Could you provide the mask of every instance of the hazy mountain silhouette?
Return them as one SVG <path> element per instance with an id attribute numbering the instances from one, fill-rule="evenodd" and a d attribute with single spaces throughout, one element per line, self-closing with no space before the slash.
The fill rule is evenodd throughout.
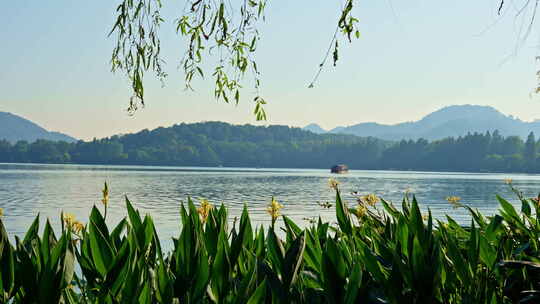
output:
<path id="1" fill-rule="evenodd" d="M 327 133 L 327 130 L 324 129 L 317 124 L 315 123 L 313 123 L 308 125 L 304 127 L 303 126 L 303 130 L 310 131 L 314 133 L 319 134 Z"/>
<path id="2" fill-rule="evenodd" d="M 49 131 L 26 119 L 16 115 L 6 112 L 0 112 L 0 140 L 4 139 L 13 143 L 20 140 L 24 140 L 29 142 L 33 142 L 38 139 L 44 139 L 54 141 L 60 141 L 73 142 L 77 139 L 62 133 Z"/>
<path id="3" fill-rule="evenodd" d="M 526 122 L 508 115 L 508 116 L 489 106 L 467 105 L 455 105 L 443 108 L 427 115 L 419 121 L 402 123 L 391 125 L 386 125 L 373 122 L 363 123 L 345 127 L 338 127 L 329 131 L 329 133 L 337 133 L 350 134 L 360 136 L 371 136 L 383 139 L 392 140 L 424 138 L 430 140 L 443 138 L 452 136 L 454 137 L 466 135 L 468 133 L 492 131 L 497 130 L 503 135 L 507 136 L 514 135 L 525 137 L 532 131 L 537 135 L 540 135 L 540 120 L 532 122 Z"/>

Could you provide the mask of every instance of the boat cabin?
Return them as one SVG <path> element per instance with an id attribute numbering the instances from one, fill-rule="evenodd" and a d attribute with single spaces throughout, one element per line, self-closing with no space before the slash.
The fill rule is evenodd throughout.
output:
<path id="1" fill-rule="evenodd" d="M 338 165 L 336 165 L 331 168 L 331 173 L 341 174 L 343 173 L 347 173 L 348 171 L 348 167 L 346 165 L 342 164 Z"/>

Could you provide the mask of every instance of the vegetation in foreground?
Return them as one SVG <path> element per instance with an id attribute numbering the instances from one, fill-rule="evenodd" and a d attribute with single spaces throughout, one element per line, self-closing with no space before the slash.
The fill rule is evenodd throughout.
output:
<path id="1" fill-rule="evenodd" d="M 487 217 L 460 203 L 458 197 L 449 197 L 448 201 L 459 207 L 468 208 L 472 217 L 470 226 L 464 228 L 449 217 L 443 222 L 434 220 L 429 212 L 423 216 L 415 198 L 406 195 L 399 209 L 391 203 L 372 195 L 360 196 L 355 207 L 343 202 L 336 181 L 330 184 L 336 191 L 335 207 L 337 224 L 323 223 L 320 218 L 304 230 L 280 212 L 281 205 L 273 199 L 267 208 L 273 222 L 269 228 L 252 226 L 247 208 L 242 213 L 240 219 L 229 226 L 226 207 L 215 208 L 207 201 L 202 201 L 198 209 L 191 200 L 180 206 L 181 230 L 171 252 L 163 252 L 151 216 L 142 216 L 126 198 L 127 216 L 114 227 L 107 227 L 105 220 L 109 200 L 107 186 L 103 191 L 104 214 L 95 206 L 86 225 L 78 222 L 71 215 L 63 214 L 62 232 L 56 236 L 48 220 L 39 236 L 39 215 L 22 240 L 16 236 L 15 244 L 11 244 L 0 218 L 0 303 L 21 303 L 538 303 L 540 299 L 540 280 L 539 237 L 540 227 L 539 198 L 525 198 L 513 187 L 521 202 L 521 210 L 517 210 L 503 198 L 497 197 L 501 207 L 499 214 Z M 278 219 L 283 220 L 283 232 L 275 224 Z"/>

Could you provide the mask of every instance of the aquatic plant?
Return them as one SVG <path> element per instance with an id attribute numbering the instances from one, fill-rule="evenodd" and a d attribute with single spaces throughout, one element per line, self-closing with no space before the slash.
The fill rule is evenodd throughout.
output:
<path id="1" fill-rule="evenodd" d="M 13 245 L 0 217 L 0 303 L 415 303 L 537 303 L 540 299 L 540 238 L 540 223 L 539 206 L 535 199 L 519 197 L 520 210 L 501 197 L 496 197 L 501 207 L 498 215 L 486 216 L 462 203 L 458 206 L 470 211 L 471 221 L 467 226 L 460 225 L 449 216 L 443 221 L 434 219 L 429 210 L 423 215 L 415 197 L 405 196 L 399 207 L 379 197 L 366 197 L 350 208 L 342 198 L 337 184 L 335 205 L 337 225 L 313 219 L 306 228 L 302 228 L 285 215 L 280 214 L 281 204 L 272 199 L 267 210 L 273 223 L 281 219 L 280 225 L 254 227 L 245 206 L 238 221 L 229 221 L 227 208 L 223 204 L 216 208 L 204 199 L 198 208 L 191 199 L 180 205 L 180 231 L 168 253 L 163 251 L 152 217 L 143 215 L 125 198 L 126 216 L 114 226 L 108 226 L 102 213 L 96 205 L 92 208 L 87 225 L 83 224 L 67 213 L 62 213 L 62 227 L 58 237 L 47 219 L 41 235 L 39 215 L 21 240 L 17 235 Z"/>

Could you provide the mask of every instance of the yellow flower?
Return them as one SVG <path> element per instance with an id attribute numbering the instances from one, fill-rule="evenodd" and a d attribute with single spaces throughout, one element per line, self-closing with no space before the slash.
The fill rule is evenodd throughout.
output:
<path id="1" fill-rule="evenodd" d="M 338 188 L 339 182 L 336 180 L 332 178 L 331 177 L 328 181 L 328 184 L 331 189 L 337 190 Z"/>
<path id="2" fill-rule="evenodd" d="M 368 194 L 363 197 L 363 199 L 368 205 L 373 206 L 378 202 L 379 202 L 379 198 L 374 194 Z"/>
<path id="3" fill-rule="evenodd" d="M 462 199 L 458 196 L 450 196 L 445 199 L 449 202 L 449 203 L 453 205 L 454 209 L 455 208 L 461 207 L 461 204 L 458 202 Z"/>
<path id="4" fill-rule="evenodd" d="M 357 217 L 360 218 L 364 217 L 367 213 L 367 207 L 363 204 L 358 204 L 358 205 L 355 211 Z"/>
<path id="5" fill-rule="evenodd" d="M 102 198 L 101 202 L 102 202 L 104 206 L 107 206 L 109 201 L 109 195 L 108 186 L 106 182 L 104 183 L 104 187 L 102 191 Z"/>
<path id="6" fill-rule="evenodd" d="M 273 222 L 280 216 L 280 209 L 283 208 L 283 205 L 282 205 L 273 198 L 270 204 L 268 205 L 267 210 L 271 217 Z"/>
<path id="7" fill-rule="evenodd" d="M 510 178 L 506 178 L 505 180 L 504 178 L 504 183 L 508 185 L 512 184 L 513 180 Z"/>
<path id="8" fill-rule="evenodd" d="M 62 219 L 66 225 L 66 226 L 71 227 L 72 225 L 75 221 L 75 216 L 73 214 L 69 213 L 63 213 L 62 215 Z"/>
<path id="9" fill-rule="evenodd" d="M 207 219 L 209 215 L 210 210 L 213 209 L 213 205 L 207 200 L 206 199 L 202 199 L 201 202 L 200 207 L 197 209 L 200 216 L 203 224 L 206 223 Z"/>
<path id="10" fill-rule="evenodd" d="M 425 222 L 426 221 L 429 219 L 429 215 L 428 214 L 424 214 L 423 216 L 422 214 L 422 218 Z"/>
<path id="11" fill-rule="evenodd" d="M 4 211 L 3 208 L 0 208 L 0 216 L 3 216 L 4 215 Z"/>
<path id="12" fill-rule="evenodd" d="M 68 229 L 71 229 L 74 233 L 78 234 L 80 232 L 84 229 L 84 224 L 81 222 L 76 220 L 74 215 L 70 213 L 62 213 L 62 219 Z"/>
<path id="13" fill-rule="evenodd" d="M 71 227 L 73 232 L 77 234 L 81 232 L 84 228 L 84 224 L 79 221 L 76 221 L 72 223 Z"/>

